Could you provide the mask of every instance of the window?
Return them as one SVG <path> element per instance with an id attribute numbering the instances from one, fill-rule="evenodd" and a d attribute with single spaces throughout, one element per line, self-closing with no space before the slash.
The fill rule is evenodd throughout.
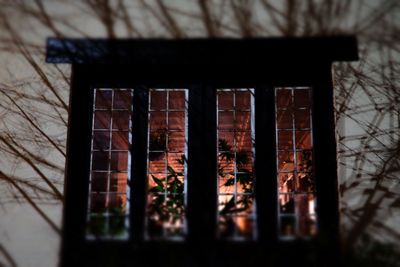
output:
<path id="1" fill-rule="evenodd" d="M 133 93 L 133 89 L 94 89 L 94 104 L 93 109 L 94 113 L 92 127 L 91 172 L 90 174 L 87 227 L 87 238 L 91 239 L 99 237 L 113 239 L 128 239 L 129 218 L 129 202 L 130 158 L 130 147 L 132 142 L 131 129 L 132 97 Z"/>
<path id="2" fill-rule="evenodd" d="M 311 109 L 311 88 L 303 87 L 296 87 L 292 88 L 276 88 L 275 93 L 277 141 L 277 158 L 279 221 L 280 228 L 279 233 L 280 238 L 284 239 L 296 237 L 309 237 L 316 234 L 315 193 L 315 188 L 313 170 L 312 130 Z"/>
<path id="3" fill-rule="evenodd" d="M 254 128 L 254 89 L 217 89 L 217 117 L 218 165 L 217 163 L 218 179 L 218 213 L 217 218 L 218 222 L 218 234 L 220 239 L 247 240 L 251 240 L 256 239 L 256 213 L 254 195 Z"/>
<path id="4" fill-rule="evenodd" d="M 149 108 L 148 155 L 148 177 L 146 223 L 146 239 L 184 240 L 187 230 L 185 215 L 186 198 L 187 144 L 187 111 L 188 91 L 185 89 L 149 89 Z"/>

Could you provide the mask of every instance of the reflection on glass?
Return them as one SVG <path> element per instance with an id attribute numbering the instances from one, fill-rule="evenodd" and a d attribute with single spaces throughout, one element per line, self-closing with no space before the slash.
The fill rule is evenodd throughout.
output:
<path id="1" fill-rule="evenodd" d="M 315 235 L 317 230 L 316 224 L 315 203 L 315 195 L 313 175 L 312 135 L 311 114 L 311 104 L 310 100 L 311 88 L 301 87 L 295 88 L 275 88 L 276 104 L 277 154 L 278 189 L 279 219 L 280 230 L 279 234 L 281 238 L 308 237 Z"/>
<path id="2" fill-rule="evenodd" d="M 185 203 L 186 194 L 185 183 L 186 179 L 187 137 L 187 109 L 188 91 L 185 89 L 150 89 L 149 100 L 149 124 L 148 147 L 148 180 L 147 184 L 148 192 L 147 197 L 146 222 L 146 227 L 145 238 L 150 239 L 177 240 L 183 240 L 186 234 Z"/>
<path id="3" fill-rule="evenodd" d="M 217 89 L 217 114 L 218 166 L 218 213 L 217 217 L 218 221 L 218 236 L 220 239 L 243 240 L 251 240 L 256 238 L 256 227 L 255 222 L 256 218 L 254 194 L 254 175 L 253 171 L 254 153 L 253 145 L 254 113 L 253 107 L 254 97 L 253 89 Z"/>
<path id="4" fill-rule="evenodd" d="M 129 203 L 128 199 L 129 193 L 128 182 L 130 178 L 130 166 L 131 126 L 132 104 L 133 89 L 94 89 L 94 106 L 92 140 L 91 173 L 90 177 L 88 218 L 86 235 L 87 239 L 93 239 L 97 238 L 106 239 L 127 239 L 129 236 L 129 219 L 128 221 Z"/>

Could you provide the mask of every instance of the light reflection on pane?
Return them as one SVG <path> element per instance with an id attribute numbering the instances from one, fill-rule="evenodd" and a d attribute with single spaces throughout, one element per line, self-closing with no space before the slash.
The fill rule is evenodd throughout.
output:
<path id="1" fill-rule="evenodd" d="M 119 150 L 128 150 L 129 148 L 129 132 L 127 131 L 125 132 L 113 132 L 112 135 L 112 149 Z"/>
<path id="2" fill-rule="evenodd" d="M 185 89 L 150 89 L 149 98 L 149 103 L 150 109 L 149 113 L 148 158 L 148 180 L 147 184 L 148 192 L 145 225 L 146 229 L 145 238 L 150 239 L 181 240 L 185 237 L 186 233 L 185 204 L 186 155 L 187 131 L 187 109 L 188 91 Z"/>
<path id="3" fill-rule="evenodd" d="M 253 89 L 217 89 L 217 112 L 218 118 L 217 122 L 218 158 L 218 180 L 217 184 L 218 196 L 218 236 L 220 239 L 243 240 L 251 240 L 256 238 L 255 218 L 256 218 L 254 198 L 254 180 L 253 165 L 254 161 L 253 146 L 253 131 L 254 127 L 253 122 Z"/>
<path id="4" fill-rule="evenodd" d="M 110 128 L 111 120 L 111 115 L 109 111 L 95 111 L 94 118 L 95 116 L 94 124 L 94 128 L 97 129 L 108 129 Z"/>
<path id="5" fill-rule="evenodd" d="M 113 129 L 124 130 L 129 130 L 130 120 L 130 112 L 128 111 L 113 111 L 112 115 L 113 117 Z"/>
<path id="6" fill-rule="evenodd" d="M 129 188 L 128 186 L 130 174 L 131 122 L 133 89 L 94 89 L 94 102 L 92 142 L 92 146 L 89 205 L 88 209 L 87 226 L 87 239 L 93 239 L 97 238 L 106 239 L 127 239 L 129 235 L 128 231 L 129 227 L 128 212 L 129 200 L 128 202 Z"/>
<path id="7" fill-rule="evenodd" d="M 276 104 L 277 152 L 278 191 L 280 238 L 309 237 L 316 234 L 315 194 L 313 174 L 312 139 L 311 109 L 310 94 L 311 88 L 275 88 Z"/>
<path id="8" fill-rule="evenodd" d="M 289 110 L 278 110 L 277 113 L 277 127 L 280 129 L 292 129 L 293 125 L 292 112 Z"/>

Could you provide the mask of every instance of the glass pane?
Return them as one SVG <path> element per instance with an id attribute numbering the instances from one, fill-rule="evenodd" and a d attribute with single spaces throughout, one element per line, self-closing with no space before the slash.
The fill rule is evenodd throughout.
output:
<path id="1" fill-rule="evenodd" d="M 129 130 L 130 120 L 130 112 L 124 111 L 113 111 L 113 129 L 125 130 Z"/>
<path id="2" fill-rule="evenodd" d="M 285 151 L 279 151 L 278 154 L 278 172 L 292 172 L 294 169 L 294 154 L 293 152 Z"/>
<path id="3" fill-rule="evenodd" d="M 233 108 L 233 95 L 231 92 L 227 91 L 218 91 L 218 110 L 232 110 Z"/>
<path id="4" fill-rule="evenodd" d="M 160 173 L 165 172 L 167 168 L 167 164 L 165 152 L 149 152 L 149 167 L 148 171 L 151 173 Z"/>
<path id="5" fill-rule="evenodd" d="M 132 92 L 129 90 L 116 90 L 114 93 L 113 108 L 116 109 L 122 109 L 131 110 L 130 106 L 132 102 Z"/>
<path id="6" fill-rule="evenodd" d="M 108 172 L 94 172 L 92 173 L 91 186 L 91 191 L 94 192 L 107 192 L 108 188 Z"/>
<path id="7" fill-rule="evenodd" d="M 113 173 L 111 174 L 110 183 L 110 192 L 115 192 L 122 193 L 126 192 L 127 188 L 128 178 L 128 173 Z"/>
<path id="8" fill-rule="evenodd" d="M 166 112 L 151 112 L 150 115 L 149 123 L 149 127 L 151 132 L 158 132 L 162 133 L 162 131 L 166 131 L 167 127 L 167 121 Z"/>
<path id="9" fill-rule="evenodd" d="M 293 192 L 295 188 L 295 184 L 294 175 L 293 173 L 279 173 L 278 176 L 278 189 L 280 193 Z"/>
<path id="10" fill-rule="evenodd" d="M 97 90 L 97 94 L 95 96 L 96 99 L 95 104 L 95 108 L 98 109 L 109 109 L 111 108 L 112 98 L 112 90 Z"/>
<path id="11" fill-rule="evenodd" d="M 112 149 L 119 150 L 128 150 L 129 148 L 129 132 L 125 131 L 127 132 L 113 132 L 112 135 Z"/>
<path id="12" fill-rule="evenodd" d="M 109 166 L 109 152 L 95 151 L 92 153 L 92 170 L 108 170 Z"/>
<path id="13" fill-rule="evenodd" d="M 308 109 L 303 109 L 301 110 L 296 110 L 295 113 L 295 125 L 296 129 L 306 129 L 310 128 L 310 114 Z"/>
<path id="14" fill-rule="evenodd" d="M 152 92 L 151 90 L 151 97 L 150 102 L 151 110 L 165 110 L 167 106 L 166 104 L 167 99 L 167 95 L 166 91 L 157 91 L 153 90 Z"/>
<path id="15" fill-rule="evenodd" d="M 113 215 L 118 215 L 120 216 L 125 214 L 126 205 L 127 203 L 126 194 L 118 194 L 112 193 L 114 194 L 109 194 L 109 205 L 108 203 L 109 212 Z"/>
<path id="16" fill-rule="evenodd" d="M 126 152 L 112 152 L 111 155 L 111 165 L 110 169 L 114 171 L 114 170 L 119 171 L 126 171 L 128 166 L 128 153 Z"/>
<path id="17" fill-rule="evenodd" d="M 294 92 L 295 106 L 300 108 L 301 107 L 310 107 L 310 99 L 309 94 L 310 90 L 309 88 L 307 89 L 298 89 L 294 90 Z"/>
<path id="18" fill-rule="evenodd" d="M 298 172 L 312 172 L 313 168 L 312 154 L 312 150 L 311 150 L 305 149 L 307 150 L 303 150 L 296 153 L 297 169 Z"/>
<path id="19" fill-rule="evenodd" d="M 312 148 L 311 141 L 311 135 L 309 131 L 296 131 L 296 148 L 299 149 L 306 149 L 310 150 Z"/>
<path id="20" fill-rule="evenodd" d="M 108 195 L 101 193 L 93 193 L 92 192 L 90 201 L 91 207 L 90 211 L 94 213 L 103 213 L 106 211 L 107 205 L 107 200 L 106 196 Z"/>
<path id="21" fill-rule="evenodd" d="M 146 226 L 145 239 L 152 239 L 182 240 L 186 234 L 185 204 L 186 158 L 187 133 L 185 125 L 187 118 L 186 102 L 187 102 L 188 93 L 186 89 L 150 89 L 149 100 L 153 109 L 165 110 L 161 112 L 150 112 L 149 127 L 148 166 L 148 188 L 147 186 L 148 193 L 146 215 Z"/>
<path id="22" fill-rule="evenodd" d="M 110 128 L 111 120 L 111 113 L 108 111 L 95 111 L 95 115 L 94 126 L 95 129 L 108 129 Z"/>
<path id="23" fill-rule="evenodd" d="M 178 110 L 184 110 L 185 108 L 185 92 L 183 91 L 170 91 L 169 94 L 169 109 Z"/>
<path id="24" fill-rule="evenodd" d="M 183 112 L 169 112 L 168 115 L 168 129 L 171 130 L 178 130 L 183 131 L 185 127 L 185 113 Z"/>
<path id="25" fill-rule="evenodd" d="M 293 150 L 293 131 L 281 130 L 279 131 L 278 132 L 278 149 L 287 150 Z"/>
<path id="26" fill-rule="evenodd" d="M 254 181 L 253 166 L 254 162 L 253 145 L 253 131 L 254 125 L 252 125 L 254 113 L 252 103 L 253 89 L 217 89 L 217 104 L 218 118 L 217 122 L 218 158 L 218 180 L 217 184 L 218 196 L 218 235 L 220 239 L 249 240 L 255 238 L 254 211 Z"/>
<path id="27" fill-rule="evenodd" d="M 110 145 L 110 133 L 107 131 L 94 131 L 93 136 L 93 149 L 104 150 L 108 150 Z"/>
<path id="28" fill-rule="evenodd" d="M 230 111 L 222 111 L 218 113 L 218 129 L 221 130 L 232 130 L 234 127 L 234 112 Z"/>
<path id="29" fill-rule="evenodd" d="M 280 129 L 292 129 L 293 127 L 293 123 L 292 112 L 289 110 L 278 110 L 277 113 L 277 128 Z"/>
<path id="30" fill-rule="evenodd" d="M 295 203 L 294 198 L 292 194 L 280 194 L 279 197 L 279 209 L 281 214 L 294 214 L 295 212 Z"/>
<path id="31" fill-rule="evenodd" d="M 292 90 L 288 89 L 278 89 L 280 90 L 276 90 L 276 104 L 278 109 L 284 108 L 288 108 L 292 106 Z"/>
<path id="32" fill-rule="evenodd" d="M 239 131 L 249 131 L 251 128 L 251 121 L 250 112 L 243 112 L 237 111 L 235 115 L 236 122 L 235 129 Z"/>
<path id="33" fill-rule="evenodd" d="M 185 147 L 185 132 L 181 131 L 183 132 L 173 132 L 169 133 L 168 144 L 168 150 L 171 152 L 184 152 L 183 150 Z"/>
<path id="34" fill-rule="evenodd" d="M 240 110 L 249 110 L 251 105 L 251 92 L 249 91 L 237 91 L 235 97 L 235 109 Z"/>
<path id="35" fill-rule="evenodd" d="M 221 173 L 219 176 L 219 190 L 220 194 L 230 193 L 234 193 L 235 189 L 234 183 L 235 184 L 235 176 L 229 173 Z"/>
<path id="36" fill-rule="evenodd" d="M 158 129 L 158 130 L 150 132 L 149 139 L 149 150 L 152 151 L 165 151 L 167 147 L 167 137 L 168 133 L 166 129 Z"/>
<path id="37" fill-rule="evenodd" d="M 238 150 L 251 151 L 253 148 L 253 139 L 251 135 L 246 132 L 240 132 L 236 133 L 236 142 L 237 148 Z M 221 133 L 220 137 L 221 136 L 224 140 L 225 134 L 226 133 Z"/>

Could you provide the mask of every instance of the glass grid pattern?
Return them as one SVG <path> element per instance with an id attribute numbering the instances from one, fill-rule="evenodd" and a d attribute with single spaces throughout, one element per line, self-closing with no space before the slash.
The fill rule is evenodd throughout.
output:
<path id="1" fill-rule="evenodd" d="M 146 214 L 145 225 L 146 229 L 145 234 L 145 239 L 157 239 L 175 241 L 180 241 L 185 238 L 187 231 L 187 224 L 185 216 L 186 197 L 187 147 L 187 136 L 188 130 L 187 126 L 188 94 L 188 89 L 150 89 L 149 97 L 148 158 L 147 174 L 148 178 L 147 209 Z"/>
<path id="2" fill-rule="evenodd" d="M 115 89 L 102 88 L 98 89 L 94 89 L 94 97 L 92 129 L 91 156 L 87 226 L 87 239 L 122 239 L 124 240 L 129 238 L 129 202 L 130 192 L 129 187 L 131 164 L 131 155 L 130 150 L 132 142 L 131 123 L 133 89 Z"/>
<path id="3" fill-rule="evenodd" d="M 308 87 L 287 87 L 283 88 L 275 88 L 277 144 L 278 203 L 279 239 L 292 239 L 296 237 L 306 238 L 315 235 L 317 231 L 315 207 L 315 191 L 313 171 L 313 153 L 311 107 L 311 96 L 312 90 Z"/>
<path id="4" fill-rule="evenodd" d="M 218 231 L 217 231 L 219 239 L 235 240 L 239 241 L 256 239 L 257 235 L 256 228 L 256 214 L 254 194 L 254 99 L 254 89 L 243 88 L 239 89 L 217 89 L 217 136 L 218 146 L 217 150 L 218 160 L 218 172 L 217 176 L 218 210 L 217 217 Z"/>

